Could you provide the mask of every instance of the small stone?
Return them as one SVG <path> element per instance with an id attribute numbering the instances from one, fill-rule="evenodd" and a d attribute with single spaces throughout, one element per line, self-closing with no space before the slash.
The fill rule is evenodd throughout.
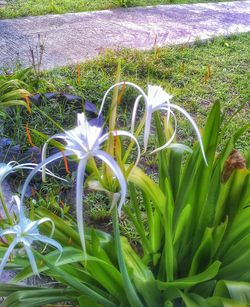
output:
<path id="1" fill-rule="evenodd" d="M 68 84 L 66 86 L 66 91 L 68 91 L 69 92 L 74 90 L 74 87 Z"/>
<path id="2" fill-rule="evenodd" d="M 6 180 L 4 182 L 3 180 L 2 186 L 3 196 L 5 200 L 8 210 L 11 216 L 12 216 L 15 208 L 13 206 L 12 195 L 12 191 L 10 186 Z M 3 209 L 1 201 L 0 202 L 0 217 L 5 217 L 4 209 Z"/>

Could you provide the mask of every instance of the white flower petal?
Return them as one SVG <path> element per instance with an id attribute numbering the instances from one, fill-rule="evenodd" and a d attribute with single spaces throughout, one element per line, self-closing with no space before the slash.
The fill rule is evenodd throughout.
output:
<path id="1" fill-rule="evenodd" d="M 102 136 L 99 140 L 99 142 L 100 144 L 107 140 L 110 134 L 113 134 L 115 136 L 126 136 L 132 139 L 135 143 L 137 147 L 137 158 L 135 164 L 136 165 L 138 164 L 140 159 L 141 153 L 140 146 L 137 140 L 133 134 L 127 131 L 123 130 L 115 130 L 110 132 L 109 132 Z"/>
<path id="2" fill-rule="evenodd" d="M 137 85 L 131 82 L 122 81 L 124 82 L 120 82 L 113 85 L 107 90 L 103 98 L 100 109 L 98 115 L 99 116 L 100 116 L 103 110 L 104 105 L 106 101 L 106 99 L 110 91 L 114 89 L 116 87 L 127 85 L 129 85 L 139 91 L 144 98 L 146 102 L 147 98 L 147 96 L 143 90 Z"/>
<path id="3" fill-rule="evenodd" d="M 39 234 L 40 235 L 36 235 L 32 238 L 34 238 L 34 240 L 39 241 L 46 244 L 46 246 L 49 245 L 55 247 L 60 253 L 56 261 L 57 263 L 61 257 L 61 256 L 63 252 L 63 247 L 55 240 Z M 43 249 L 42 253 L 44 251 Z"/>
<path id="4" fill-rule="evenodd" d="M 5 164 L 7 163 L 0 163 L 0 184 L 4 181 L 7 176 L 12 172 L 13 167 L 11 163 Z M 11 162 L 13 162 L 12 160 Z"/>
<path id="5" fill-rule="evenodd" d="M 164 91 L 161 86 L 156 86 L 148 85 L 148 98 L 147 100 L 148 104 L 154 107 L 160 106 L 161 105 L 165 103 L 170 103 L 170 98 L 171 100 L 172 96 Z"/>
<path id="6" fill-rule="evenodd" d="M 52 234 L 54 233 L 55 227 L 54 222 L 49 218 L 46 217 L 39 220 L 33 221 L 28 220 L 29 222 L 26 227 L 25 226 L 24 232 L 31 232 L 35 230 L 36 231 L 38 230 L 38 226 L 46 222 L 50 222 L 52 225 Z"/>
<path id="7" fill-rule="evenodd" d="M 10 228 L 11 229 L 2 230 L 0 233 L 0 237 L 11 234 L 16 234 L 16 231 L 15 230 Z"/>
<path id="8" fill-rule="evenodd" d="M 152 111 L 153 113 L 152 106 L 150 105 L 146 107 L 146 116 L 144 132 L 144 152 L 146 152 L 148 143 L 149 136 L 150 132 L 152 116 Z"/>
<path id="9" fill-rule="evenodd" d="M 112 135 L 117 136 L 126 136 L 132 139 L 135 143 L 137 147 L 137 158 L 135 163 L 135 167 L 139 162 L 141 154 L 140 146 L 137 140 L 132 133 L 128 132 L 129 131 L 120 130 L 116 130 L 111 132 L 114 134 Z"/>
<path id="10" fill-rule="evenodd" d="M 41 168 L 54 161 L 62 157 L 62 152 L 61 154 L 60 152 L 55 154 L 38 164 L 30 173 L 26 179 L 23 186 L 21 193 L 21 204 L 23 204 L 23 201 L 25 196 L 26 190 L 29 184 L 32 179 Z M 24 215 L 22 207 L 21 208 L 20 215 L 20 220 Z M 69 152 L 65 152 L 64 155 L 70 155 L 71 153 Z"/>
<path id="11" fill-rule="evenodd" d="M 77 171 L 76 188 L 76 211 L 77 223 L 80 239 L 82 246 L 84 254 L 85 256 L 86 254 L 86 248 L 84 231 L 83 212 L 83 187 L 85 171 L 87 160 L 88 159 L 82 159 L 79 163 Z"/>
<path id="12" fill-rule="evenodd" d="M 5 253 L 0 265 L 0 277 L 1 275 L 3 270 L 9 258 L 9 257 L 13 250 L 15 246 L 18 242 L 19 241 L 15 238 L 9 246 L 6 252 L 7 253 Z"/>
<path id="13" fill-rule="evenodd" d="M 135 128 L 135 123 L 136 115 L 139 103 L 142 97 L 142 95 L 140 95 L 136 98 L 133 108 L 131 122 L 131 132 L 133 135 Z"/>
<path id="14" fill-rule="evenodd" d="M 43 162 L 46 158 L 46 154 L 48 145 L 51 140 L 56 139 L 60 139 L 65 140 L 65 135 L 63 134 L 57 134 L 51 137 L 45 142 L 43 146 L 41 156 L 42 156 L 42 160 Z M 42 167 L 42 181 L 45 182 L 46 180 L 45 171 L 45 167 L 46 166 Z"/>
<path id="15" fill-rule="evenodd" d="M 171 115 L 173 116 L 174 120 L 174 131 L 173 133 L 167 142 L 163 145 L 157 148 L 150 153 L 151 154 L 153 154 L 166 148 L 169 147 L 169 146 L 173 141 L 175 137 L 177 128 L 177 122 L 176 117 L 173 112 L 168 110 Z"/>
<path id="16" fill-rule="evenodd" d="M 205 161 L 206 165 L 208 165 L 206 158 L 206 157 L 203 145 L 201 136 L 198 128 L 196 124 L 192 118 L 186 110 L 176 105 L 172 104 L 169 104 L 163 107 L 161 106 L 157 108 L 155 109 L 157 110 L 164 110 L 168 111 L 168 108 L 175 109 L 177 110 L 185 116 L 189 121 L 193 127 L 195 131 L 198 141 L 200 145 L 204 161 Z"/>
<path id="17" fill-rule="evenodd" d="M 35 259 L 33 254 L 31 250 L 30 244 L 25 242 L 24 243 L 24 248 L 28 257 L 32 270 L 34 274 L 39 276 L 39 274 Z"/>
<path id="18" fill-rule="evenodd" d="M 82 159 L 82 156 L 94 150 L 98 149 L 99 142 L 98 141 L 101 136 L 102 132 L 102 127 L 95 125 L 91 125 L 87 120 L 84 113 L 80 113 L 82 114 L 78 114 L 78 126 L 75 128 L 69 131 L 65 131 L 65 141 L 67 142 L 66 149 L 71 151 L 75 153 L 78 157 L 80 159 Z"/>

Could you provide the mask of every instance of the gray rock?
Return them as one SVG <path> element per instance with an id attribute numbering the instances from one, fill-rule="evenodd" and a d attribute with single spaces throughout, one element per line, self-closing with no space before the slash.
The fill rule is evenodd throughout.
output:
<path id="1" fill-rule="evenodd" d="M 4 0 L 0 0 L 0 7 L 5 6 L 7 3 L 8 2 Z"/>
<path id="2" fill-rule="evenodd" d="M 0 283 L 9 283 L 14 276 L 16 275 L 16 271 L 10 270 L 6 271 L 8 270 L 4 270 L 2 273 L 1 277 L 0 278 Z"/>
<path id="3" fill-rule="evenodd" d="M 9 210 L 10 215 L 12 215 L 14 210 L 14 207 L 12 201 L 12 191 L 10 186 L 6 180 L 4 180 L 2 184 L 3 197 L 4 197 L 7 207 Z M 1 200 L 0 202 L 0 216 L 5 217 L 5 214 L 2 205 Z"/>
<path id="4" fill-rule="evenodd" d="M 154 47 L 192 42 L 198 38 L 202 40 L 217 36 L 250 31 L 250 0 L 243 1 L 177 5 L 164 5 L 92 12 L 76 13 L 30 17 L 0 21 L 0 62 L 4 66 L 11 66 L 18 60 L 25 66 L 31 65 L 29 45 L 34 47 L 38 42 L 38 34 L 45 47 L 45 51 L 42 69 L 51 68 L 84 61 L 94 57 L 103 52 L 108 48 L 123 48 L 150 49 Z"/>

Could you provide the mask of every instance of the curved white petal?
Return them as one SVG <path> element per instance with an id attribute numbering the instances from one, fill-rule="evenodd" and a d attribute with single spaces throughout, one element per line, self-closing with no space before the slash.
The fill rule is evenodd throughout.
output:
<path id="1" fill-rule="evenodd" d="M 136 115 L 139 103 L 142 97 L 142 95 L 139 95 L 136 99 L 134 104 L 132 113 L 131 122 L 131 133 L 134 134 L 135 127 L 135 123 Z"/>
<path id="2" fill-rule="evenodd" d="M 51 232 L 49 236 L 49 238 L 53 238 L 52 237 L 55 231 L 55 225 L 52 219 L 46 217 L 44 218 L 43 218 L 39 220 L 38 219 L 38 224 L 37 224 L 38 226 L 44 223 L 49 222 L 50 222 L 52 227 Z M 44 252 L 47 246 L 46 244 L 42 252 Z"/>
<path id="3" fill-rule="evenodd" d="M 181 107 L 178 106 L 173 104 L 167 104 L 164 106 L 160 106 L 155 109 L 156 110 L 164 110 L 168 111 L 169 106 L 170 108 L 178 110 L 181 113 L 187 118 L 193 127 L 193 128 L 195 131 L 198 141 L 200 145 L 204 161 L 205 161 L 206 165 L 208 165 L 206 158 L 206 157 L 203 145 L 201 136 L 198 128 L 196 124 L 192 118 L 186 110 Z"/>
<path id="4" fill-rule="evenodd" d="M 153 154 L 164 149 L 170 145 L 173 141 L 175 137 L 177 129 L 177 122 L 176 117 L 173 112 L 168 110 L 169 114 L 171 114 L 173 116 L 174 120 L 174 131 L 169 140 L 163 145 L 157 148 L 150 153 L 151 154 Z"/>
<path id="5" fill-rule="evenodd" d="M 3 270 L 9 258 L 9 257 L 13 250 L 15 246 L 18 242 L 18 240 L 16 237 L 9 246 L 5 254 L 4 253 L 4 257 L 2 259 L 0 266 L 0 277 L 1 275 Z"/>
<path id="6" fill-rule="evenodd" d="M 77 225 L 82 246 L 84 254 L 85 257 L 86 255 L 86 247 L 84 231 L 83 211 L 83 188 L 85 171 L 87 160 L 88 159 L 81 159 L 79 163 L 77 171 L 76 188 L 76 209 Z"/>
<path id="7" fill-rule="evenodd" d="M 148 104 L 152 105 L 153 108 L 161 105 L 165 103 L 170 103 L 170 99 L 173 97 L 169 94 L 164 90 L 163 90 L 161 86 L 158 86 L 148 85 Z"/>
<path id="8" fill-rule="evenodd" d="M 27 232 L 31 232 L 35 230 L 36 231 L 38 230 L 38 226 L 46 222 L 50 222 L 52 225 L 52 235 L 53 235 L 55 228 L 54 222 L 49 218 L 45 217 L 46 218 L 43 218 L 39 220 L 34 221 L 30 221 L 28 225 L 27 225 L 24 230 L 25 234 Z"/>
<path id="9" fill-rule="evenodd" d="M 137 147 L 137 158 L 135 163 L 135 167 L 139 162 L 141 154 L 140 146 L 135 136 L 131 133 L 127 131 L 121 130 L 115 130 L 117 131 L 112 131 L 113 134 L 117 136 L 126 136 L 132 139 L 135 143 Z"/>
<path id="10" fill-rule="evenodd" d="M 37 221 L 32 221 L 26 218 L 25 217 L 25 221 L 24 219 L 19 222 L 19 224 L 23 224 L 22 227 L 23 225 L 22 230 L 22 232 L 26 233 L 28 235 L 30 231 L 31 234 L 33 230 L 34 231 L 38 232 L 37 227 Z M 22 223 L 23 222 L 25 223 Z"/>
<path id="11" fill-rule="evenodd" d="M 63 181 L 68 182 L 68 180 L 54 174 L 53 172 L 46 168 L 45 171 L 46 174 L 56 179 L 62 180 Z M 42 170 L 39 170 L 39 172 L 42 172 Z"/>
<path id="12" fill-rule="evenodd" d="M 24 247 L 30 263 L 32 270 L 34 274 L 39 276 L 39 274 L 35 259 L 33 254 L 31 250 L 30 244 L 28 242 L 24 241 L 23 240 Z"/>
<path id="13" fill-rule="evenodd" d="M 107 140 L 111 132 L 108 132 L 104 134 L 99 138 L 98 142 L 99 144 L 100 145 Z"/>
<path id="14" fill-rule="evenodd" d="M 146 152 L 147 148 L 148 142 L 150 131 L 151 126 L 152 114 L 153 112 L 152 107 L 151 105 L 147 105 L 146 108 L 146 117 L 144 131 L 144 152 Z"/>
<path id="15" fill-rule="evenodd" d="M 46 141 L 43 146 L 41 156 L 43 162 L 46 158 L 46 153 L 49 142 L 54 139 L 59 138 L 63 140 L 65 140 L 65 138 L 64 134 L 57 134 L 53 136 L 46 140 Z M 46 166 L 42 167 L 42 181 L 45 182 L 46 180 L 45 171 L 45 167 Z"/>
<path id="16" fill-rule="evenodd" d="M 0 232 L 0 237 L 11 234 L 16 234 L 16 231 L 15 230 L 10 228 L 11 229 L 7 229 Z"/>
<path id="17" fill-rule="evenodd" d="M 110 210 L 111 210 L 116 206 L 118 202 L 120 197 L 121 197 L 120 193 L 113 193 L 112 197 L 111 206 Z M 118 210 L 119 212 L 119 209 Z"/>
<path id="18" fill-rule="evenodd" d="M 44 166 L 62 157 L 62 153 L 57 153 L 49 157 L 37 165 L 30 173 L 26 179 L 23 186 L 21 193 L 21 205 L 23 204 L 24 197 L 26 192 L 26 190 L 30 182 L 37 172 Z M 21 206 L 20 211 L 20 220 L 24 215 L 23 210 L 22 206 Z M 67 151 L 63 154 L 66 156 L 71 154 L 72 153 Z"/>
<path id="19" fill-rule="evenodd" d="M 147 100 L 147 96 L 143 90 L 138 86 L 135 84 L 131 82 L 127 82 L 123 81 L 124 82 L 120 82 L 113 85 L 107 90 L 103 98 L 100 109 L 98 114 L 98 118 L 100 116 L 103 110 L 104 105 L 107 97 L 110 91 L 114 89 L 116 87 L 123 85 L 129 85 L 134 88 L 138 90 L 144 98 L 146 102 Z"/>
<path id="20" fill-rule="evenodd" d="M 15 161 L 11 161 L 12 163 L 7 163 L 9 164 L 4 163 L 0 163 L 0 183 L 2 183 L 9 174 L 12 173 L 13 165 L 12 166 L 13 162 Z"/>
<path id="21" fill-rule="evenodd" d="M 60 243 L 59 243 L 55 240 L 39 234 L 39 235 L 32 236 L 34 237 L 32 238 L 37 241 L 39 241 L 46 244 L 46 246 L 49 245 L 55 247 L 60 253 L 56 261 L 56 263 L 58 262 L 61 257 L 63 252 L 63 248 Z M 42 253 L 44 250 L 43 248 L 43 250 Z"/>
<path id="22" fill-rule="evenodd" d="M 126 136 L 130 138 L 136 143 L 137 149 L 137 158 L 135 164 L 136 165 L 138 164 L 140 159 L 141 153 L 140 146 L 137 140 L 133 134 L 127 131 L 123 130 L 115 130 L 107 133 L 102 136 L 99 141 L 100 141 L 99 145 L 100 144 L 107 140 L 110 134 L 113 134 L 115 136 Z"/>
<path id="23" fill-rule="evenodd" d="M 127 188 L 126 181 L 123 174 L 120 169 L 116 161 L 105 152 L 101 150 L 97 150 L 94 155 L 103 161 L 110 167 L 117 179 L 120 185 L 120 192 L 121 196 L 120 201 L 118 208 L 118 212 L 120 216 L 121 214 L 122 205 L 124 204 L 126 196 Z"/>
<path id="24" fill-rule="evenodd" d="M 20 216 L 21 206 L 21 201 L 18 195 L 14 195 L 13 197 L 12 195 L 12 202 L 14 198 L 14 202 L 16 203 L 19 216 Z"/>
<path id="25" fill-rule="evenodd" d="M 88 122 L 84 113 L 80 113 L 82 114 L 78 114 L 78 126 L 75 128 L 69 131 L 65 131 L 65 141 L 67 142 L 66 149 L 75 152 L 79 159 L 82 159 L 82 156 L 87 153 L 92 151 L 93 150 L 98 149 L 98 141 L 101 136 L 103 128 L 101 125 L 96 124 L 96 125 L 90 122 Z"/>
<path id="26" fill-rule="evenodd" d="M 37 165 L 36 163 L 25 163 L 21 164 L 17 163 L 16 165 L 11 168 L 15 170 L 17 167 L 17 169 L 20 168 L 29 167 L 33 167 Z"/>

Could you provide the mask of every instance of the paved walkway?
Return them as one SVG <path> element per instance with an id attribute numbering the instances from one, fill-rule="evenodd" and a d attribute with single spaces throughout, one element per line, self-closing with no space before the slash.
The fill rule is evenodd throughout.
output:
<path id="1" fill-rule="evenodd" d="M 147 7 L 111 10 L 82 13 L 72 13 L 61 15 L 52 15 L 22 18 L 9 20 L 0 20 L 0 66 L 13 65 L 18 58 L 24 66 L 30 65 L 29 45 L 36 45 L 38 33 L 45 39 L 45 51 L 43 62 L 43 68 L 50 68 L 83 61 L 94 57 L 107 48 L 118 48 L 125 47 L 141 49 L 151 49 L 155 43 L 159 46 L 191 42 L 197 39 L 205 39 L 217 36 L 250 31 L 250 1 L 236 1 L 234 2 L 211 3 Z"/>

